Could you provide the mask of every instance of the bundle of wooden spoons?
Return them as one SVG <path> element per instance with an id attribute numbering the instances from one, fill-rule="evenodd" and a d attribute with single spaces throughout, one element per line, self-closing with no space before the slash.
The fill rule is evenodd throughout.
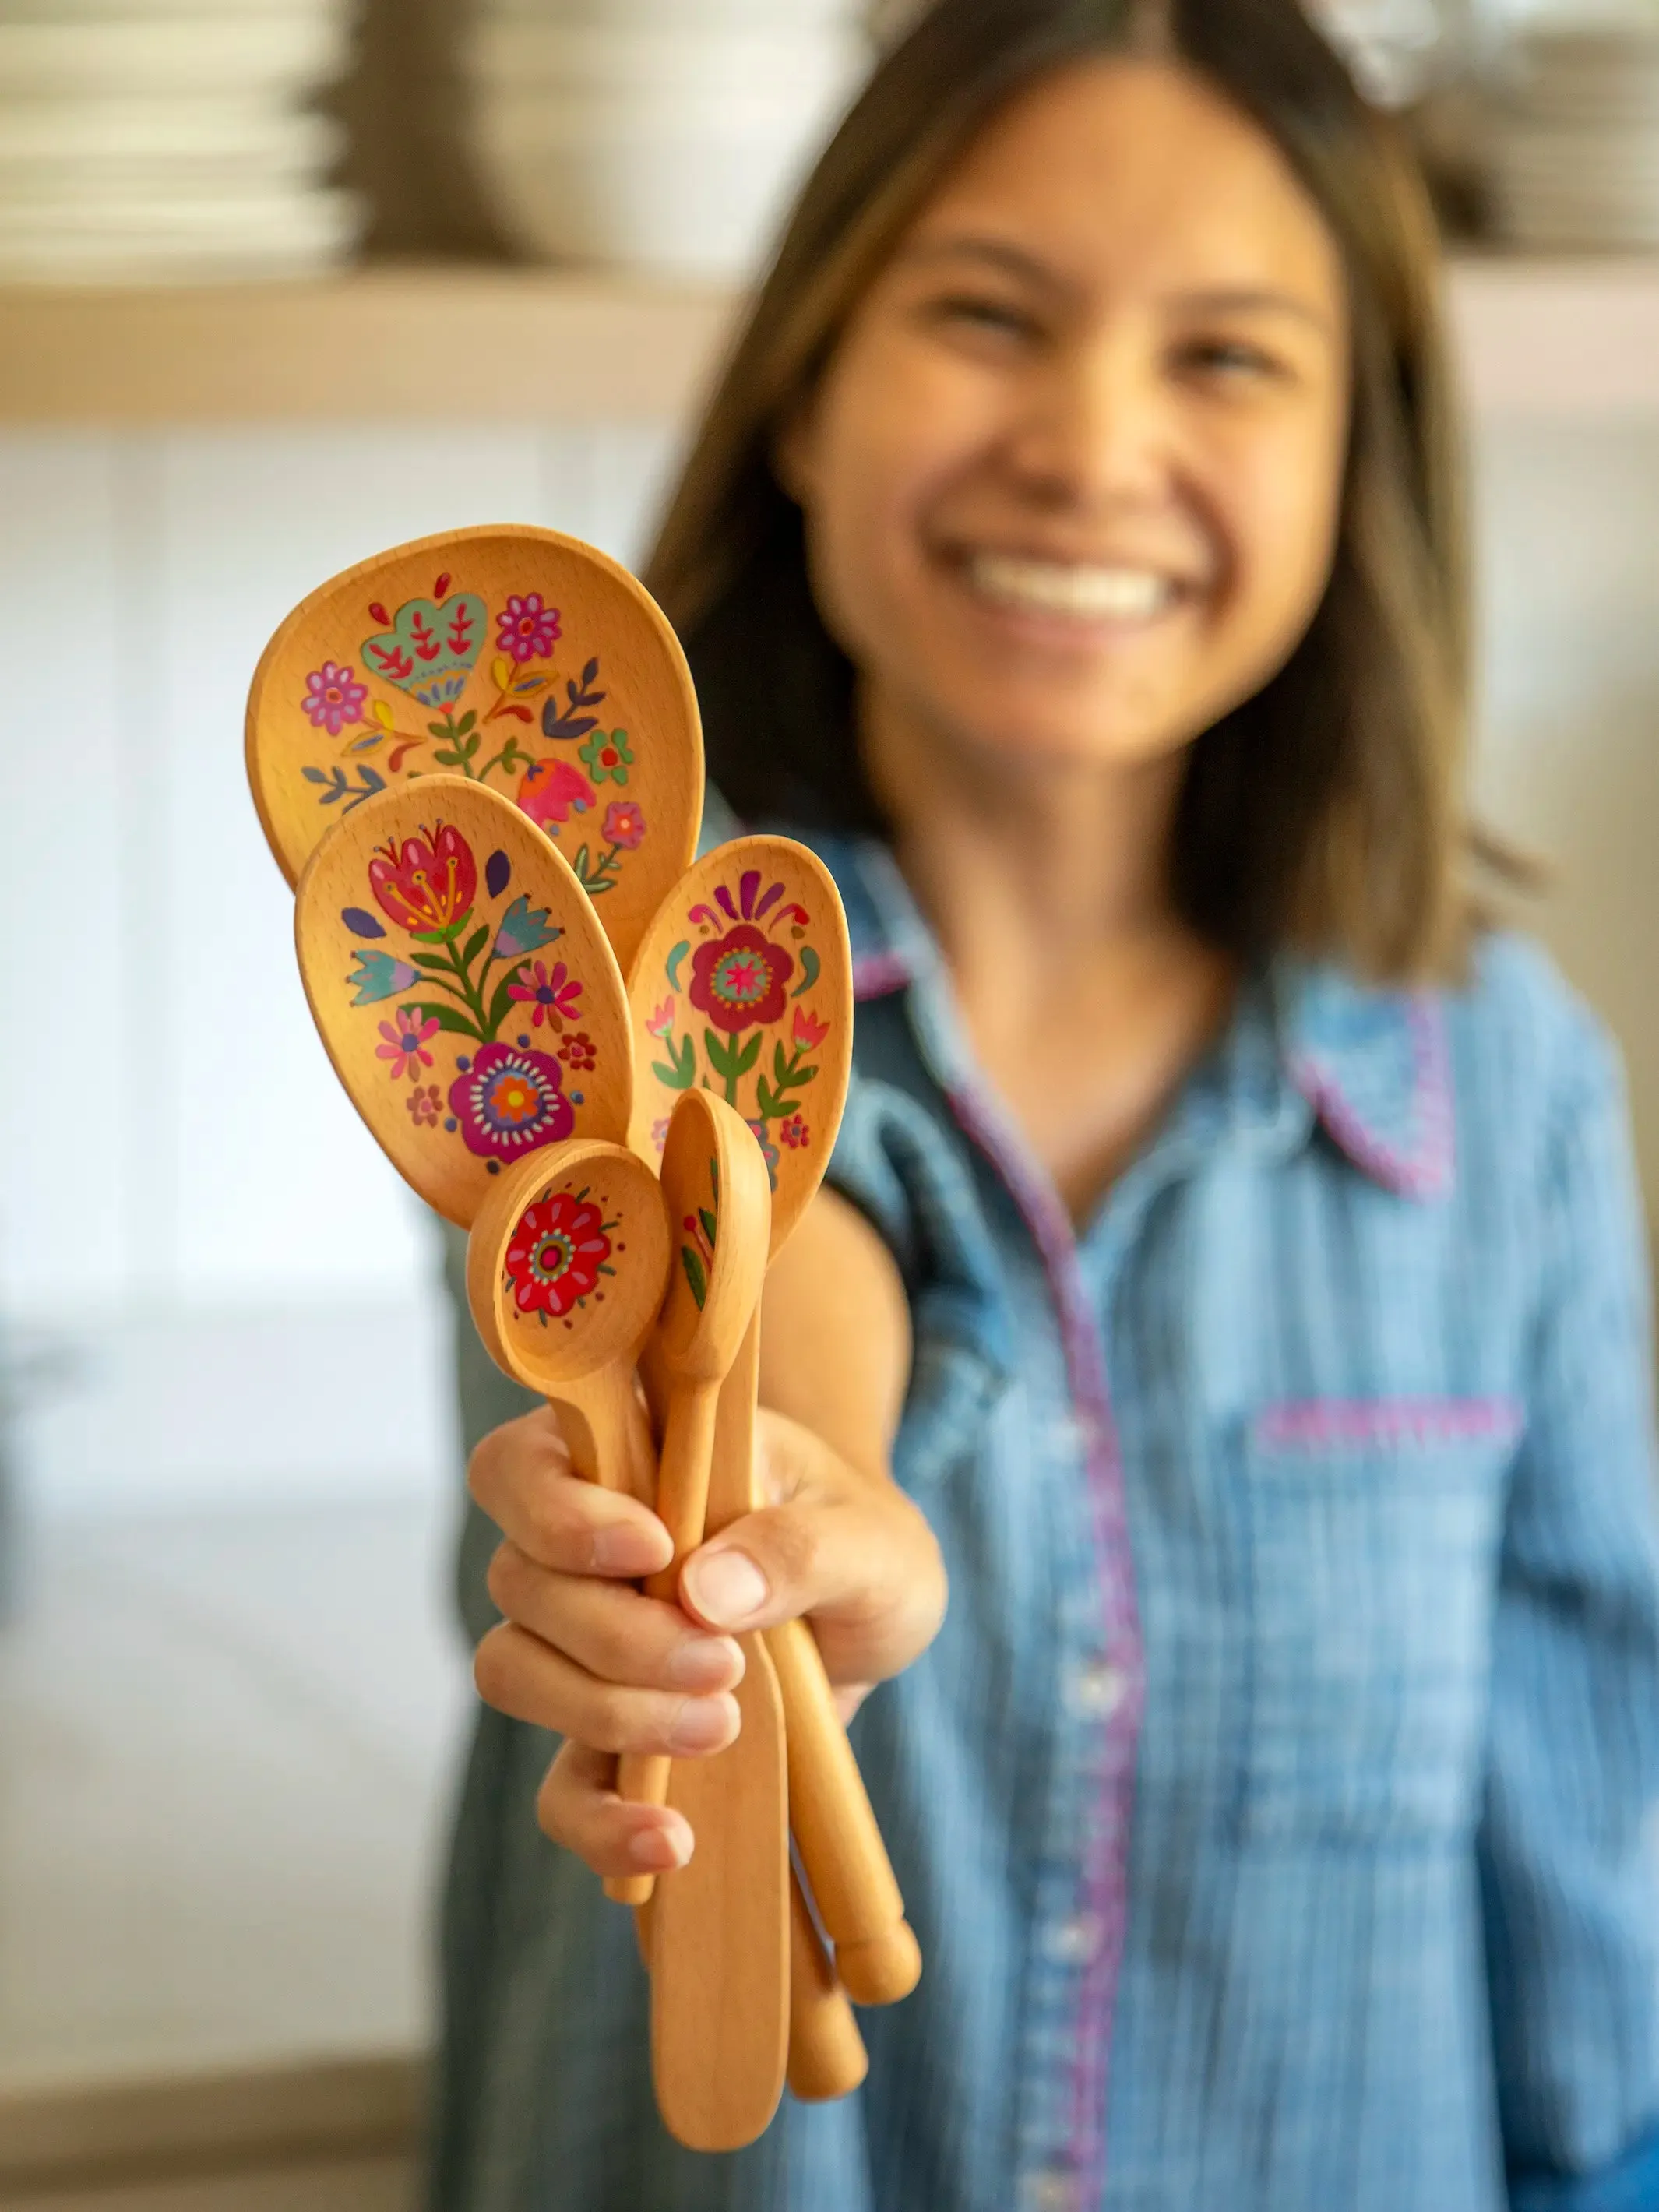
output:
<path id="1" fill-rule="evenodd" d="M 271 849 L 296 892 L 296 947 L 312 1012 L 342 1084 L 410 1188 L 469 1236 L 468 1296 L 482 1339 L 499 1365 L 557 1403 L 578 1472 L 653 1500 L 675 1537 L 675 1559 L 652 1593 L 672 1597 L 684 1557 L 757 1503 L 754 1439 L 761 1277 L 823 1179 L 850 1071 L 852 989 L 845 922 L 833 882 L 811 852 L 782 838 L 743 838 L 690 866 L 702 805 L 702 751 L 694 692 L 674 635 L 641 586 L 607 557 L 559 533 L 503 525 L 395 547 L 320 586 L 277 629 L 256 672 L 246 722 L 249 775 Z M 867 2063 L 848 2001 L 890 2002 L 913 1987 L 921 1963 L 810 1630 L 801 1622 L 743 1642 L 739 1738 L 712 1759 L 623 1762 L 622 1790 L 684 1809 L 699 1841 L 687 1869 L 610 1887 L 642 1911 L 658 2100 L 670 2130 L 695 2148 L 737 2148 L 765 2129 L 781 2092 L 835 2097 L 857 2087 Z M 636 1362 L 651 1382 L 659 1443 L 635 1385 Z M 790 1823 L 817 1914 L 788 1864 Z"/>

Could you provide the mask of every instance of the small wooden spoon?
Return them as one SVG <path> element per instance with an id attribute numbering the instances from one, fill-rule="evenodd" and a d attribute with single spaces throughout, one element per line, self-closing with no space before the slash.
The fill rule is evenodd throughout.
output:
<path id="1" fill-rule="evenodd" d="M 674 1601 L 681 1567 L 703 1538 L 720 1388 L 744 1341 L 758 1296 L 769 1248 L 770 1194 L 763 1163 L 736 1112 L 708 1091 L 689 1091 L 678 1100 L 667 1131 L 661 1169 L 661 1196 L 676 1247 L 655 1346 L 668 1386 L 666 1411 L 659 1462 L 656 1510 L 674 1542 L 672 1563 L 646 1582 L 647 1594 Z M 620 1786 L 629 1802 L 666 1802 L 671 1760 L 664 1755 L 623 1759 Z M 641 1905 L 652 1895 L 652 1877 L 615 1878 L 606 1889 L 618 1901 Z"/>
<path id="2" fill-rule="evenodd" d="M 643 586 L 610 556 L 572 537 L 529 526 L 496 525 L 428 537 L 375 555 L 322 584 L 288 616 L 270 641 L 252 679 L 246 714 L 246 760 L 255 800 L 271 850 L 291 884 L 325 834 L 379 793 L 448 770 L 509 797 L 557 844 L 595 904 L 621 962 L 627 965 L 661 900 L 693 856 L 702 809 L 703 763 L 696 699 L 678 639 Z"/>
<path id="3" fill-rule="evenodd" d="M 633 1377 L 641 1347 L 657 1320 L 666 1284 L 671 1244 L 660 1183 L 638 1157 L 617 1146 L 586 1139 L 547 1146 L 507 1170 L 493 1184 L 469 1237 L 466 1275 L 468 1303 L 482 1341 L 502 1371 L 577 1416 L 562 1423 L 577 1474 L 651 1498 L 656 1461 Z"/>
<path id="4" fill-rule="evenodd" d="M 476 784 L 448 777 L 425 779 L 366 801 L 312 854 L 298 884 L 295 927 L 301 975 L 313 1014 L 337 1073 L 369 1129 L 406 1182 L 447 1219 L 468 1228 L 501 1170 L 547 1144 L 578 1135 L 618 1139 L 628 1127 L 635 1076 L 625 998 L 615 956 L 580 886 L 557 852 L 509 801 Z"/>

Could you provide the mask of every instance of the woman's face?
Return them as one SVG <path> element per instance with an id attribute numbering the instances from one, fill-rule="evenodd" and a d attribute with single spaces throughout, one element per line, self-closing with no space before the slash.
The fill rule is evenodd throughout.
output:
<path id="1" fill-rule="evenodd" d="M 908 234 L 857 310 L 810 406 L 783 442 L 781 470 L 805 510 L 815 587 L 827 623 L 862 672 L 873 721 L 900 718 L 951 747 L 1078 766 L 1138 763 L 1177 749 L 1261 685 L 1290 655 L 1323 592 L 1336 529 L 1346 433 L 1348 366 L 1346 301 L 1338 252 L 1318 214 L 1269 140 L 1199 81 L 1171 66 L 1113 62 L 1072 66 L 1026 93 L 988 127 Z"/>

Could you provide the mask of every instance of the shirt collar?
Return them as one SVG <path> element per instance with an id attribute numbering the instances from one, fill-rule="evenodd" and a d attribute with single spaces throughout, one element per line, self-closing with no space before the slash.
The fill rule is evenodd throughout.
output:
<path id="1" fill-rule="evenodd" d="M 1308 1138 L 1315 1122 L 1352 1165 L 1376 1183 L 1403 1198 L 1427 1201 L 1449 1194 L 1455 1160 L 1443 1000 L 1434 992 L 1366 986 L 1334 967 L 1285 958 L 1243 994 L 1233 1024 L 1187 1106 L 1218 1131 L 1226 1128 L 1288 1147 Z M 823 839 L 820 847 L 843 892 L 853 950 L 855 996 L 861 1001 L 943 980 L 938 947 L 889 851 L 875 841 Z"/>

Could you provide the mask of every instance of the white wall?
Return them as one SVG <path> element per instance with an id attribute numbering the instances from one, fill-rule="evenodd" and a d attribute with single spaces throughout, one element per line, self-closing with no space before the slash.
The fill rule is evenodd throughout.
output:
<path id="1" fill-rule="evenodd" d="M 289 607 L 328 574 L 395 540 L 487 519 L 548 522 L 635 556 L 670 453 L 664 435 L 623 428 L 599 434 L 435 424 L 426 429 L 0 438 L 0 789 L 6 945 L 0 975 L 0 1317 L 72 1347 L 80 1382 L 28 1425 L 32 1487 L 46 1508 L 430 1485 L 454 1480 L 447 1370 L 430 1228 L 338 1091 L 310 1025 L 290 954 L 289 895 L 264 849 L 242 777 L 242 699 L 259 647 Z M 1538 917 L 1571 973 L 1613 1018 L 1630 1056 L 1649 1189 L 1659 1191 L 1659 1010 L 1646 976 L 1659 931 L 1659 872 L 1649 857 L 1659 817 L 1659 424 L 1488 428 L 1477 445 L 1484 608 L 1480 793 L 1493 822 L 1559 859 L 1563 883 Z"/>

